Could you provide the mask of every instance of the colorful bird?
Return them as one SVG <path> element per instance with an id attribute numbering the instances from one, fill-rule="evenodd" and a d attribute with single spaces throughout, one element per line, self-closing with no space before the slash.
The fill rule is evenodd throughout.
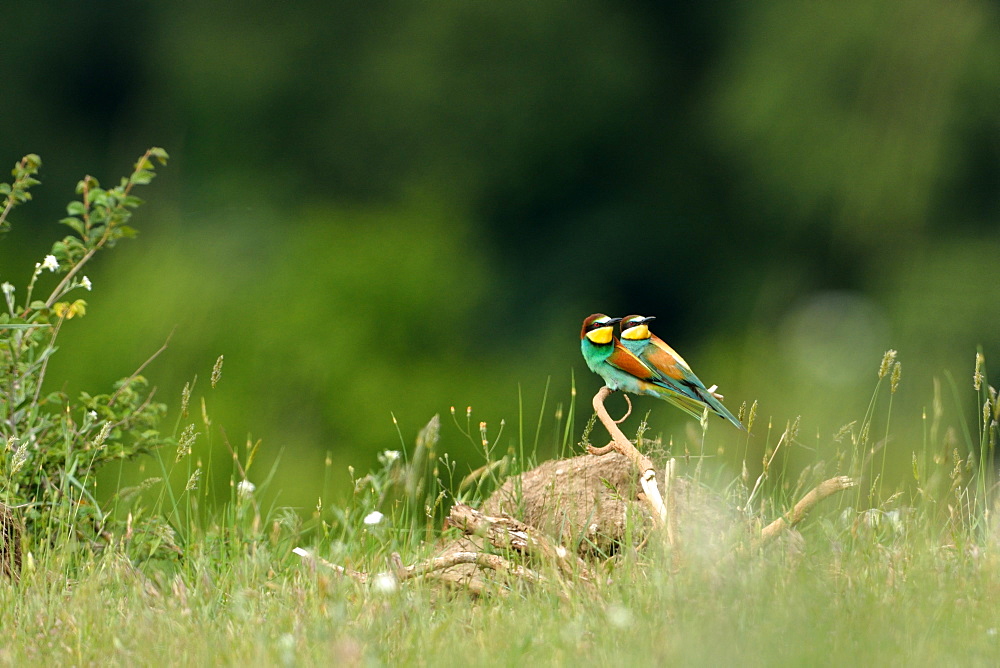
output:
<path id="1" fill-rule="evenodd" d="M 703 403 L 679 393 L 670 386 L 661 373 L 645 363 L 621 344 L 614 335 L 614 326 L 622 319 L 594 313 L 584 320 L 581 332 L 581 347 L 584 358 L 589 368 L 603 378 L 607 387 L 613 390 L 621 390 L 633 394 L 654 396 L 672 403 L 700 419 Z"/>
<path id="2" fill-rule="evenodd" d="M 620 320 L 621 345 L 660 375 L 656 385 L 666 388 L 671 397 L 664 397 L 693 416 L 700 419 L 706 405 L 714 413 L 728 420 L 738 428 L 745 431 L 745 427 L 741 423 L 698 378 L 684 359 L 661 339 L 650 332 L 648 325 L 656 317 L 648 316 L 631 315 Z"/>

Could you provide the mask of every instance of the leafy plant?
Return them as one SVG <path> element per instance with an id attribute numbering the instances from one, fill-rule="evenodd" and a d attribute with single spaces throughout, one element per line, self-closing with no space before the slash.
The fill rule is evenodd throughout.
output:
<path id="1" fill-rule="evenodd" d="M 137 160 L 132 173 L 112 188 L 102 188 L 97 179 L 88 175 L 76 185 L 80 199 L 67 204 L 68 216 L 60 221 L 74 232 L 54 244 L 50 254 L 35 264 L 23 294 L 8 280 L 1 284 L 5 307 L 0 314 L 0 436 L 4 445 L 0 465 L 0 503 L 21 508 L 29 526 L 56 529 L 51 538 L 63 535 L 92 540 L 106 531 L 107 516 L 94 496 L 95 472 L 107 463 L 131 457 L 168 443 L 157 428 L 166 406 L 153 400 L 155 391 L 139 371 L 119 381 L 107 393 L 82 393 L 74 400 L 63 390 L 46 391 L 46 370 L 57 349 L 58 336 L 68 320 L 86 315 L 87 302 L 78 295 L 93 288 L 91 280 L 81 271 L 98 252 L 136 234 L 129 224 L 134 211 L 143 201 L 132 193 L 136 186 L 149 184 L 155 175 L 154 161 L 166 165 L 167 154 L 162 148 L 151 148 Z M 13 184 L 0 184 L 0 194 L 5 197 L 0 218 L 0 230 L 8 228 L 8 216 L 15 207 L 31 199 L 29 188 L 34 185 L 42 160 L 32 153 L 18 162 L 12 172 Z M 61 277 L 44 299 L 34 295 L 46 271 Z"/>

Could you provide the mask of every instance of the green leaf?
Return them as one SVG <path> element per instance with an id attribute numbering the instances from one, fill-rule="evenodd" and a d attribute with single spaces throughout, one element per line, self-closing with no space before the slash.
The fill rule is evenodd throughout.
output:
<path id="1" fill-rule="evenodd" d="M 150 183 L 154 176 L 153 172 L 146 170 L 139 170 L 132 175 L 130 179 L 133 184 L 142 185 Z"/>
<path id="2" fill-rule="evenodd" d="M 92 190 L 100 186 L 98 180 L 93 177 L 88 175 L 78 182 L 76 189 L 76 194 L 82 194 L 86 190 Z"/>
<path id="3" fill-rule="evenodd" d="M 70 216 L 82 216 L 86 214 L 86 209 L 85 205 L 81 202 L 77 201 L 73 201 L 68 204 L 66 208 L 67 212 Z"/>
<path id="4" fill-rule="evenodd" d="M 169 157 L 166 151 L 159 147 L 152 147 L 149 151 L 149 155 L 154 158 L 162 165 L 166 165 Z"/>
<path id="5" fill-rule="evenodd" d="M 41 166 L 42 162 L 40 156 L 32 153 L 24 156 L 21 161 L 25 163 L 25 169 L 34 174 Z"/>
<path id="6" fill-rule="evenodd" d="M 85 231 L 84 225 L 82 221 L 77 218 L 73 217 L 69 217 L 59 220 L 60 223 L 68 226 L 82 236 L 84 235 Z"/>

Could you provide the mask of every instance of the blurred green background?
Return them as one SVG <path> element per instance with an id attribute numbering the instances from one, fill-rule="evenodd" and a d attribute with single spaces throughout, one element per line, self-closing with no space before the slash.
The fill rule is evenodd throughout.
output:
<path id="1" fill-rule="evenodd" d="M 130 373 L 174 332 L 169 349 L 145 371 L 175 415 L 182 386 L 197 373 L 212 416 L 234 443 L 263 438 L 256 478 L 283 452 L 274 486 L 281 503 L 310 508 L 323 488 L 324 458 L 330 452 L 336 492 L 349 488 L 348 465 L 365 472 L 381 450 L 401 447 L 392 414 L 407 444 L 435 412 L 445 418 L 440 449 L 459 459 L 459 476 L 482 460 L 447 415 L 451 405 L 487 423 L 492 437 L 505 419 L 502 449 L 517 441 L 520 391 L 527 439 L 532 441 L 548 380 L 541 457 L 555 453 L 555 410 L 570 401 L 571 373 L 579 389 L 576 441 L 600 381 L 586 370 L 577 348 L 580 321 L 591 312 L 658 315 L 655 331 L 680 350 L 705 382 L 719 384 L 734 412 L 743 401 L 761 403 L 748 465 L 758 467 L 769 416 L 779 425 L 802 414 L 801 441 L 824 456 L 838 427 L 865 414 L 883 351 L 898 348 L 904 381 L 894 400 L 892 457 L 903 472 L 922 437 L 921 411 L 932 399 L 932 378 L 950 371 L 963 391 L 963 417 L 976 419 L 970 378 L 977 344 L 993 369 L 1000 356 L 1000 314 L 996 290 L 1000 252 L 1000 24 L 997 3 L 973 0 L 658 3 L 645 1 L 386 2 L 213 3 L 189 2 L 18 2 L 4 8 L 0 149 L 3 165 L 36 151 L 45 161 L 34 203 L 15 212 L 12 231 L 0 244 L 1 276 L 23 289 L 34 264 L 66 230 L 57 224 L 78 180 L 87 173 L 113 184 L 151 144 L 167 148 L 173 160 L 141 195 L 149 201 L 135 219 L 141 237 L 99 257 L 87 272 L 94 282 L 86 318 L 65 329 L 49 378 L 95 392 Z M 686 443 L 685 415 L 652 399 L 639 399 L 639 413 L 651 409 L 652 434 Z M 734 453 L 740 437 L 719 420 L 708 437 Z M 208 372 L 219 353 L 226 359 L 220 387 L 207 393 Z M 227 452 L 215 435 L 216 462 Z"/>

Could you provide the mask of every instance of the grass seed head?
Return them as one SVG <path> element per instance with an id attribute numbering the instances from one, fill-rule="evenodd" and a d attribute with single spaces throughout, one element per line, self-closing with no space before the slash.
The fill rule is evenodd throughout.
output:
<path id="1" fill-rule="evenodd" d="M 181 414 L 184 419 L 188 416 L 188 411 L 191 394 L 191 387 L 190 382 L 186 382 L 182 391 L 181 401 L 182 399 L 181 408 Z"/>
<path id="2" fill-rule="evenodd" d="M 220 355 L 216 361 L 213 367 L 210 379 L 211 387 L 214 389 L 221 377 L 221 373 L 224 359 L 224 355 Z"/>
<path id="3" fill-rule="evenodd" d="M 101 448 L 104 444 L 111 431 L 112 425 L 111 421 L 107 420 L 102 426 L 98 434 L 93 443 L 93 447 L 97 449 Z"/>
<path id="4" fill-rule="evenodd" d="M 886 351 L 883 358 L 879 369 L 878 376 L 879 379 L 883 378 L 889 373 L 898 351 L 890 349 L 891 350 Z"/>
<path id="5" fill-rule="evenodd" d="M 194 443 L 198 434 L 195 430 L 195 425 L 192 423 L 187 426 L 182 433 L 178 441 L 178 447 L 175 462 L 178 462 L 186 456 L 190 454 Z"/>
<path id="6" fill-rule="evenodd" d="M 834 442 L 841 442 L 844 437 L 848 434 L 853 432 L 853 429 L 857 421 L 855 420 L 843 425 L 833 437 Z"/>
<path id="7" fill-rule="evenodd" d="M 11 462 L 11 469 L 10 476 L 12 477 L 23 467 L 26 462 L 28 457 L 27 442 L 25 442 L 14 451 Z"/>
<path id="8" fill-rule="evenodd" d="M 757 415 L 758 409 L 758 403 L 756 399 L 750 406 L 749 414 L 747 418 L 746 427 L 748 432 L 751 431 Z"/>

